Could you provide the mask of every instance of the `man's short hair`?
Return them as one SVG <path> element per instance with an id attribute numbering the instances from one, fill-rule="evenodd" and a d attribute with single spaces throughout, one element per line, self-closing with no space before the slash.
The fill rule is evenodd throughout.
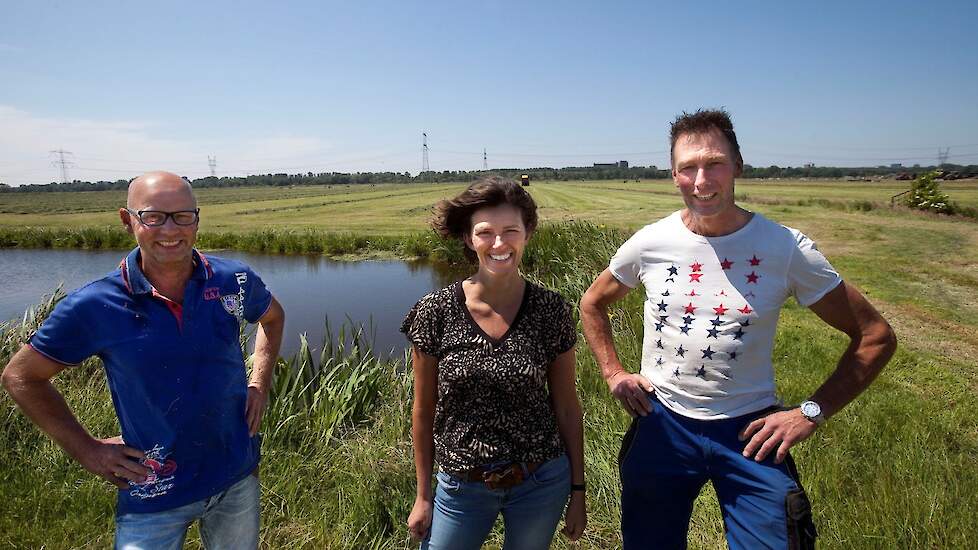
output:
<path id="1" fill-rule="evenodd" d="M 688 134 L 701 134 L 708 133 L 715 128 L 727 139 L 735 161 L 743 162 L 739 145 L 729 113 L 723 108 L 716 109 L 699 109 L 692 113 L 684 112 L 673 121 L 670 128 L 670 161 L 674 161 L 673 155 L 676 142 L 681 135 Z"/>

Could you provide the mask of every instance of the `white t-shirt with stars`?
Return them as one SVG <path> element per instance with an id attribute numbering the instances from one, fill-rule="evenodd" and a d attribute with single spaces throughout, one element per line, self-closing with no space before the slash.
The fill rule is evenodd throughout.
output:
<path id="1" fill-rule="evenodd" d="M 743 228 L 722 237 L 705 237 L 688 230 L 677 212 L 640 230 L 622 245 L 610 262 L 609 270 L 620 282 L 633 289 L 640 283 L 645 287 L 642 374 L 652 381 L 657 397 L 666 407 L 689 418 L 718 419 L 740 416 L 777 404 L 771 355 L 778 317 L 783 303 L 792 295 L 803 307 L 815 303 L 842 281 L 839 275 L 808 237 L 796 230 L 777 224 L 756 213 Z"/>

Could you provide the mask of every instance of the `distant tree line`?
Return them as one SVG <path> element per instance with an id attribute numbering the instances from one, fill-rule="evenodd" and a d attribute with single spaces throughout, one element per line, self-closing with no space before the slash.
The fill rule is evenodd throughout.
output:
<path id="1" fill-rule="evenodd" d="M 447 171 L 427 172 L 412 176 L 409 172 L 367 172 L 347 173 L 335 172 L 292 174 L 281 173 L 232 177 L 207 177 L 191 181 L 195 188 L 261 186 L 333 185 L 355 185 L 389 183 L 419 183 L 468 182 L 485 175 L 487 171 Z M 628 168 L 606 167 L 576 167 L 554 168 L 543 167 L 523 169 L 509 168 L 491 170 L 487 173 L 518 179 L 524 174 L 530 175 L 530 181 L 628 180 L 651 179 L 665 179 L 670 177 L 670 170 L 653 167 L 632 166 Z M 777 166 L 761 167 L 745 165 L 743 178 L 841 178 L 846 177 L 865 178 L 885 176 L 892 177 L 900 173 L 914 176 L 934 170 L 934 166 L 906 168 L 882 167 L 781 167 Z M 116 181 L 75 181 L 68 183 L 31 184 L 12 187 L 0 184 L 0 192 L 29 192 L 117 190 L 127 188 L 129 180 L 121 179 Z M 941 166 L 943 170 L 978 178 L 978 165 L 963 165 L 946 164 Z"/>

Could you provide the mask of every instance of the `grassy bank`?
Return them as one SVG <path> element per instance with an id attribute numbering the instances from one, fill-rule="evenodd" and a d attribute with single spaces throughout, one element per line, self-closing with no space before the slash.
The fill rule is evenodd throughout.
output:
<path id="1" fill-rule="evenodd" d="M 818 209 L 778 205 L 771 215 L 792 218 L 812 234 L 847 279 L 861 287 L 899 330 L 901 349 L 872 388 L 794 452 L 813 503 L 823 548 L 962 548 L 972 546 L 972 514 L 978 507 L 978 377 L 975 373 L 978 245 L 973 226 L 926 216 L 895 217 L 885 212 L 833 211 L 829 225 Z M 263 544 L 269 548 L 409 548 L 405 521 L 413 499 L 413 473 L 409 437 L 411 379 L 401 364 L 375 361 L 364 346 L 331 349 L 316 358 L 304 348 L 295 358 L 279 363 L 273 401 L 266 419 L 262 469 Z M 111 542 L 113 490 L 82 471 L 18 413 L 7 395 L 0 396 L 0 545 L 21 548 L 107 547 Z M 589 528 L 578 548 L 618 548 L 618 482 L 615 457 L 629 419 L 610 398 L 582 339 L 578 346 L 579 391 L 585 412 Z M 544 227 L 535 236 L 525 258 L 527 275 L 576 301 L 629 232 L 577 222 Z M 805 397 L 828 375 L 846 342 L 805 309 L 790 303 L 783 312 L 774 355 L 780 393 L 789 404 Z M 118 433 L 105 384 L 96 360 L 59 377 L 58 384 L 85 425 L 101 437 Z M 613 323 L 624 363 L 637 366 L 641 351 L 641 293 L 632 292 L 613 312 Z M 714 495 L 707 490 L 696 505 L 690 538 L 691 548 L 722 548 L 723 530 Z M 387 242 L 393 251 L 416 245 L 416 253 L 459 263 L 459 248 L 424 235 L 368 243 Z M 44 314 L 43 306 L 23 324 L 2 328 L 2 363 Z M 489 548 L 502 544 L 497 528 Z"/>
<path id="2" fill-rule="evenodd" d="M 220 250 L 229 249 L 260 253 L 285 254 L 324 254 L 330 256 L 338 256 L 377 253 L 407 257 L 431 257 L 443 245 L 431 232 L 400 236 L 380 235 L 372 236 L 349 233 L 333 233 L 315 230 L 262 229 L 245 232 L 199 232 L 196 247 L 206 250 Z M 0 248 L 67 249 L 107 249 L 130 250 L 134 245 L 133 237 L 120 228 L 112 227 L 51 228 L 0 228 Z"/>

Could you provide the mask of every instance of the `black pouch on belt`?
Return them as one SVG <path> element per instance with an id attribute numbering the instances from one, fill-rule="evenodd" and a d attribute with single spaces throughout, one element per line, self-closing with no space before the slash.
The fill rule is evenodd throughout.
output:
<path id="1" fill-rule="evenodd" d="M 789 550 L 814 550 L 817 531 L 813 521 L 811 504 L 804 490 L 800 488 L 787 493 L 785 504 L 787 524 L 788 544 Z"/>

